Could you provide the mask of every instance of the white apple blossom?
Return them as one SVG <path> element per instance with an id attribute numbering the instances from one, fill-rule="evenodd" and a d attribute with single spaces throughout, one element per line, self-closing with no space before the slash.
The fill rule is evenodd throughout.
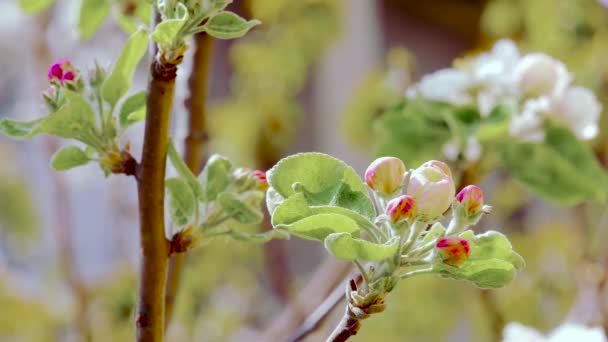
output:
<path id="1" fill-rule="evenodd" d="M 550 98 L 546 97 L 539 97 L 541 98 L 532 99 L 525 102 L 520 112 L 512 115 L 509 132 L 512 136 L 517 137 L 524 141 L 531 142 L 541 142 L 544 138 L 543 125 L 544 117 L 550 112 L 551 108 Z"/>
<path id="2" fill-rule="evenodd" d="M 571 128 L 578 138 L 584 140 L 593 139 L 598 133 L 598 123 L 601 113 L 602 108 L 595 96 L 589 89 L 578 86 L 572 86 L 567 89 L 563 95 L 555 99 L 553 106 L 553 116 L 555 120 Z"/>
<path id="3" fill-rule="evenodd" d="M 604 342 L 608 341 L 601 327 L 593 327 L 591 328 L 580 324 L 570 323 L 565 323 L 558 327 L 549 334 L 545 336 L 535 329 L 527 327 L 518 323 L 509 323 L 505 328 L 503 334 L 503 342 L 571 342 L 575 341 L 596 342 Z"/>
<path id="4" fill-rule="evenodd" d="M 451 68 L 440 70 L 431 74 L 424 76 L 415 88 L 409 88 L 405 95 L 412 98 L 421 96 L 425 98 L 445 102 L 456 105 L 463 105 L 472 103 L 472 98 L 468 91 L 472 84 L 472 80 L 468 74 L 463 71 L 456 69 Z"/>
<path id="5" fill-rule="evenodd" d="M 526 97 L 549 96 L 556 97 L 561 96 L 571 81 L 572 77 L 563 63 L 543 53 L 533 53 L 525 56 L 518 62 L 514 70 L 514 75 L 516 80 L 516 84 Z"/>

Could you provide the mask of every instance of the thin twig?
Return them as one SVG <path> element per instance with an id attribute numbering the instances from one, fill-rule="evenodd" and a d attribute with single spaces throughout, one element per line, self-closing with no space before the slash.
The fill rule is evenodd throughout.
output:
<path id="1" fill-rule="evenodd" d="M 150 67 L 150 77 L 148 86 L 145 130 L 141 161 L 138 167 L 136 176 L 137 180 L 140 218 L 140 237 L 142 256 L 140 273 L 139 296 L 136 324 L 137 330 L 137 340 L 143 342 L 154 342 L 163 340 L 164 328 L 165 290 L 169 252 L 169 241 L 165 238 L 164 215 L 164 189 L 166 157 L 169 134 L 170 113 L 173 97 L 177 66 L 181 61 L 181 57 L 173 61 L 163 60 L 162 53 L 155 56 Z"/>
<path id="2" fill-rule="evenodd" d="M 213 44 L 213 38 L 205 33 L 200 33 L 195 36 L 195 49 L 192 70 L 189 80 L 190 94 L 184 105 L 189 109 L 188 130 L 188 134 L 185 140 L 185 146 L 184 159 L 188 167 L 194 174 L 198 174 L 203 167 L 207 156 L 206 149 L 206 143 L 208 139 L 205 110 L 208 76 Z M 186 253 L 177 253 L 172 255 L 169 264 L 165 300 L 166 310 L 165 325 L 168 327 L 171 320 L 177 292 L 179 288 L 181 278 L 186 258 Z"/>

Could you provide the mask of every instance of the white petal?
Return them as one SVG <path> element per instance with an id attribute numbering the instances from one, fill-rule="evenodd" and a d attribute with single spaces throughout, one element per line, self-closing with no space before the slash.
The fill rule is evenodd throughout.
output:
<path id="1" fill-rule="evenodd" d="M 563 63 L 543 53 L 533 53 L 523 57 L 517 64 L 514 70 L 514 74 L 517 84 L 525 94 L 532 97 L 541 96 L 560 96 L 564 91 L 572 79 Z"/>
<path id="2" fill-rule="evenodd" d="M 555 100 L 553 106 L 554 118 L 559 122 L 565 125 L 574 131 L 580 139 L 592 139 L 597 135 L 598 131 L 597 125 L 602 111 L 602 107 L 593 93 L 589 89 L 579 86 L 572 86 L 567 88 L 563 95 Z"/>
<path id="3" fill-rule="evenodd" d="M 458 105 L 468 104 L 472 102 L 471 96 L 467 94 L 467 90 L 472 84 L 470 77 L 464 72 L 460 70 L 449 68 L 451 69 L 443 69 L 422 78 L 418 85 L 419 95 L 429 99 L 439 100 Z"/>
<path id="4" fill-rule="evenodd" d="M 548 340 L 537 331 L 534 329 L 530 328 L 518 323 L 510 323 L 504 328 L 503 335 L 503 342 L 548 342 Z"/>
<path id="5" fill-rule="evenodd" d="M 583 325 L 575 324 L 571 323 L 567 323 L 560 326 L 551 333 L 549 337 L 549 342 L 571 342 L 575 341 L 594 342 L 606 342 L 607 340 L 602 328 L 598 327 L 590 328 Z"/>

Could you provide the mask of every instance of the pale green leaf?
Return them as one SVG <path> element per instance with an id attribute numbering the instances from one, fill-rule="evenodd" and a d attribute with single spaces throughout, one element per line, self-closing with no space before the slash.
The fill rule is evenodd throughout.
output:
<path id="1" fill-rule="evenodd" d="M 56 1 L 54 0 L 19 0 L 19 5 L 23 11 L 29 14 L 33 14 L 39 12 L 40 12 L 46 9 L 52 4 Z"/>
<path id="2" fill-rule="evenodd" d="M 259 206 L 257 208 L 250 204 L 233 193 L 224 192 L 219 194 L 217 200 L 227 216 L 242 224 L 256 224 L 261 222 L 263 218 L 263 215 Z M 258 202 L 261 202 L 263 194 L 262 194 L 257 198 Z"/>
<path id="3" fill-rule="evenodd" d="M 444 264 L 438 264 L 433 266 L 434 270 L 444 277 L 451 278 L 457 280 L 468 280 L 472 282 L 479 288 L 500 288 L 510 283 L 514 278 L 516 271 L 515 267 L 510 263 L 506 261 L 498 259 L 487 259 L 483 260 L 468 261 L 459 267 L 456 267 Z"/>
<path id="4" fill-rule="evenodd" d="M 202 28 L 205 32 L 214 37 L 220 39 L 230 39 L 242 37 L 253 27 L 260 24 L 261 22 L 257 20 L 250 20 L 248 21 L 232 12 L 222 11 L 216 14 L 209 19 Z"/>
<path id="5" fill-rule="evenodd" d="M 124 46 L 111 74 L 104 82 L 101 89 L 102 97 L 113 106 L 119 101 L 119 99 L 127 93 L 131 87 L 133 76 L 137 65 L 146 52 L 148 43 L 148 34 L 144 29 L 140 29 L 132 34 Z"/>
<path id="6" fill-rule="evenodd" d="M 377 244 L 365 240 L 354 238 L 348 233 L 334 233 L 336 234 L 331 234 L 324 240 L 325 248 L 334 256 L 339 259 L 346 260 L 380 261 L 394 257 L 398 250 L 400 241 L 398 237 L 394 237 L 384 244 Z"/>
<path id="7" fill-rule="evenodd" d="M 172 141 L 170 141 L 167 148 L 167 154 L 169 159 L 173 165 L 180 176 L 186 180 L 196 198 L 199 200 L 204 196 L 203 188 L 196 178 L 187 166 L 175 148 Z"/>
<path id="8" fill-rule="evenodd" d="M 323 241 L 328 235 L 335 233 L 348 233 L 358 236 L 360 230 L 355 221 L 343 215 L 335 214 L 316 214 L 318 215 L 309 216 L 289 224 L 282 224 L 274 225 L 275 229 L 280 229 L 285 230 L 299 237 L 306 239 Z"/>
<path id="9" fill-rule="evenodd" d="M 154 31 L 151 35 L 152 40 L 160 44 L 169 45 L 180 39 L 180 31 L 187 21 L 187 16 L 183 19 L 171 19 L 165 20 L 158 25 L 156 27 Z"/>
<path id="10" fill-rule="evenodd" d="M 125 100 L 121 107 L 119 115 L 119 122 L 121 127 L 125 128 L 145 118 L 146 98 L 146 91 L 141 91 L 132 95 Z"/>
<path id="11" fill-rule="evenodd" d="M 168 192 L 168 198 L 169 210 L 172 221 L 177 227 L 182 227 L 190 223 L 194 214 L 198 207 L 198 203 L 195 198 L 191 188 L 185 180 L 180 178 L 173 178 L 165 180 L 165 186 Z"/>
<path id="12" fill-rule="evenodd" d="M 23 122 L 17 121 L 7 118 L 3 118 L 0 122 L 0 132 L 11 138 L 16 139 L 28 139 L 34 137 L 39 131 L 39 127 L 44 118 L 37 119 L 32 121 Z"/>
<path id="13" fill-rule="evenodd" d="M 110 5 L 109 0 L 81 0 L 80 10 L 78 22 L 78 30 L 80 38 L 84 40 L 91 38 L 98 30 L 108 15 L 110 10 Z"/>
<path id="14" fill-rule="evenodd" d="M 215 200 L 218 195 L 227 188 L 230 182 L 230 173 L 232 169 L 232 164 L 228 159 L 220 155 L 214 154 L 208 160 L 203 170 L 199 176 L 198 179 L 204 190 L 205 197 L 198 200 L 212 201 Z"/>
<path id="15" fill-rule="evenodd" d="M 276 239 L 282 239 L 284 240 L 289 239 L 290 235 L 286 232 L 281 230 L 274 229 L 261 233 L 255 234 L 238 232 L 231 230 L 227 233 L 231 238 L 237 241 L 247 242 L 254 243 L 265 243 L 271 240 Z"/>
<path id="16" fill-rule="evenodd" d="M 270 209 L 275 208 L 285 199 L 297 193 L 302 193 L 310 206 L 320 206 L 324 205 L 345 208 L 355 212 L 369 219 L 373 219 L 375 215 L 374 209 L 362 180 L 352 168 L 343 162 L 325 154 L 317 153 L 300 153 L 283 159 L 267 172 L 268 181 L 273 190 L 266 199 Z"/>
<path id="17" fill-rule="evenodd" d="M 44 118 L 39 127 L 39 131 L 48 134 L 64 138 L 78 140 L 88 145 L 93 146 L 99 145 L 91 135 L 97 135 L 96 128 L 96 118 L 95 113 L 87 101 L 79 94 L 71 91 L 65 90 L 65 94 L 67 101 L 60 109 Z"/>
<path id="18" fill-rule="evenodd" d="M 62 148 L 55 153 L 52 158 L 51 162 L 51 166 L 57 171 L 62 171 L 86 164 L 90 161 L 90 159 L 86 152 L 78 147 L 74 146 L 68 146 Z"/>

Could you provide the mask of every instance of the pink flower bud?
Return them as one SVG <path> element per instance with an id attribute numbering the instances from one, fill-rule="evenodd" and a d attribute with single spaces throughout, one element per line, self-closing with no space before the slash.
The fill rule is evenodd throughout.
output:
<path id="1" fill-rule="evenodd" d="M 77 70 L 73 66 L 69 60 L 63 58 L 58 60 L 49 68 L 48 75 L 48 79 L 50 82 L 57 81 L 62 84 L 66 81 L 74 81 L 77 74 Z"/>
<path id="2" fill-rule="evenodd" d="M 401 188 L 405 171 L 406 171 L 404 163 L 400 159 L 393 157 L 381 157 L 372 162 L 367 169 L 364 176 L 365 181 L 369 188 L 383 195 L 389 195 L 394 193 Z"/>
<path id="3" fill-rule="evenodd" d="M 484 203 L 484 199 L 483 192 L 481 188 L 475 185 L 468 185 L 459 192 L 456 196 L 456 200 L 462 204 L 468 215 L 473 215 L 479 212 L 482 208 Z"/>
<path id="4" fill-rule="evenodd" d="M 407 193 L 413 197 L 416 203 L 419 217 L 424 220 L 430 221 L 439 218 L 450 206 L 455 193 L 455 187 L 449 167 L 445 163 L 438 161 L 429 161 L 412 172 L 407 189 Z"/>
<path id="5" fill-rule="evenodd" d="M 390 218 L 393 223 L 397 223 L 401 221 L 415 217 L 416 208 L 414 199 L 410 196 L 406 195 L 402 195 L 396 198 L 395 198 L 388 202 L 386 209 L 386 213 Z"/>
<path id="6" fill-rule="evenodd" d="M 467 240 L 451 236 L 453 237 L 446 237 L 441 239 L 437 242 L 436 247 L 442 257 L 444 263 L 450 265 L 454 266 L 458 266 L 465 262 L 468 258 L 470 254 L 470 248 L 469 243 Z"/>
<path id="7" fill-rule="evenodd" d="M 265 172 L 258 170 L 256 170 L 252 172 L 253 177 L 257 180 L 258 184 L 257 188 L 262 191 L 266 191 L 269 187 L 266 176 Z"/>

